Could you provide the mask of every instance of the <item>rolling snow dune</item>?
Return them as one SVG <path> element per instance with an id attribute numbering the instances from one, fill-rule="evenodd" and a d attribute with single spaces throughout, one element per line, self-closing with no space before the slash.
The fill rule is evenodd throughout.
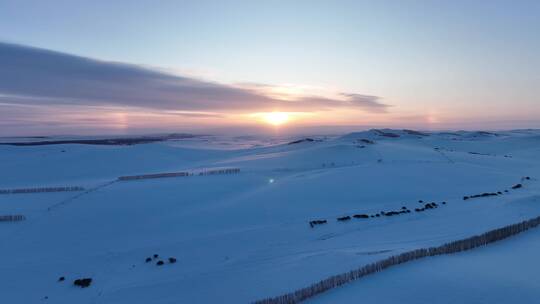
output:
<path id="1" fill-rule="evenodd" d="M 0 215 L 23 214 L 27 221 L 0 224 L 2 255 L 0 262 L 0 290 L 6 303 L 200 303 L 245 303 L 285 293 L 391 255 L 420 247 L 433 246 L 540 215 L 540 157 L 540 131 L 511 131 L 494 134 L 471 132 L 418 134 L 400 130 L 358 132 L 335 138 L 291 144 L 283 143 L 248 148 L 236 137 L 226 149 L 218 149 L 219 145 L 194 139 L 126 146 L 55 145 L 22 147 L 0 146 L 0 189 L 52 186 L 84 186 L 87 191 L 75 193 L 0 194 Z M 127 181 L 115 181 L 121 175 L 189 171 L 225 167 L 240 168 L 240 173 Z M 338 289 L 313 301 L 346 302 L 361 293 L 363 283 L 357 282 L 342 290 Z M 406 206 L 412 213 L 338 222 L 337 217 L 358 214 L 374 215 L 382 211 L 399 210 Z M 392 270 L 395 276 L 407 274 L 421 265 L 447 259 L 441 257 Z M 478 249 L 496 259 L 514 256 L 511 250 L 492 253 L 501 244 Z M 177 263 L 155 266 L 156 260 L 146 263 L 144 259 L 158 253 L 161 258 L 176 257 Z M 465 253 L 455 260 L 456 269 L 467 267 L 469 254 L 477 260 L 476 253 Z M 72 286 L 73 280 L 89 276 L 94 280 L 89 288 Z M 501 195 L 464 201 L 462 196 L 501 191 Z M 417 201 L 437 202 L 438 208 L 415 213 L 414 208 L 424 207 Z M 326 224 L 310 227 L 309 220 L 326 219 Z M 384 280 L 386 273 L 379 273 L 369 280 L 392 283 Z M 396 292 L 386 296 L 389 302 L 401 293 Z M 510 189 L 517 183 L 523 183 L 522 189 Z M 456 290 L 466 298 L 466 289 Z M 62 275 L 67 280 L 57 282 Z M 377 292 L 371 292 L 373 302 Z"/>

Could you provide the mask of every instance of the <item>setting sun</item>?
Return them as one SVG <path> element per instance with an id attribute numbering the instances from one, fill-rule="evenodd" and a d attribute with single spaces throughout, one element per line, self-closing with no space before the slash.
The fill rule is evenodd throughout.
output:
<path id="1" fill-rule="evenodd" d="M 289 115 L 288 113 L 280 112 L 272 112 L 270 113 L 266 113 L 263 115 L 264 121 L 270 124 L 277 126 L 287 123 L 289 120 Z"/>

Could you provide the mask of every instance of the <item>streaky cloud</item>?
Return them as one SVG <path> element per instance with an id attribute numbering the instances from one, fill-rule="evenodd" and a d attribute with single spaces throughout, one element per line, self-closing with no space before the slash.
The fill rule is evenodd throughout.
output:
<path id="1" fill-rule="evenodd" d="M 385 113 L 389 106 L 379 102 L 380 97 L 348 93 L 337 94 L 339 98 L 330 98 L 319 96 L 303 96 L 290 100 L 284 100 L 270 96 L 252 89 L 170 74 L 133 64 L 103 61 L 42 49 L 0 42 L 0 94 L 13 97 L 8 101 L 13 103 L 33 105 L 112 106 L 120 106 L 151 109 L 161 111 L 211 112 L 215 113 L 226 112 L 270 111 L 277 108 L 283 111 L 322 111 L 335 108 L 346 107 L 357 109 L 372 113 Z M 182 115 L 194 117 L 201 116 L 210 117 L 217 114 L 178 113 Z"/>

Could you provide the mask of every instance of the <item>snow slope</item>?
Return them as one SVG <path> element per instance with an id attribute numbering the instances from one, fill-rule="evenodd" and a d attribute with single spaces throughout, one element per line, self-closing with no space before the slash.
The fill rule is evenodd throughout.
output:
<path id="1" fill-rule="evenodd" d="M 2 254 L 0 261 L 0 289 L 3 299 L 10 303 L 219 303 L 244 303 L 294 290 L 319 280 L 402 251 L 439 244 L 540 215 L 540 132 L 532 130 L 501 132 L 494 134 L 474 132 L 416 134 L 400 130 L 360 132 L 321 141 L 307 141 L 293 144 L 258 145 L 249 137 L 249 149 L 237 138 L 223 149 L 223 138 L 218 143 L 186 141 L 163 142 L 129 146 L 61 145 L 24 147 L 0 146 L 0 188 L 81 185 L 90 190 L 86 193 L 48 193 L 0 195 L 0 214 L 24 214 L 28 220 L 16 223 L 0 223 Z M 240 174 L 184 177 L 114 182 L 121 175 L 200 170 L 219 167 L 241 168 Z M 362 213 L 373 215 L 382 211 L 398 210 L 404 206 L 414 211 L 408 214 L 338 222 L 337 217 Z M 157 266 L 144 260 L 155 253 L 164 258 L 177 257 L 177 263 Z M 462 196 L 508 189 L 503 195 L 463 201 Z M 83 289 L 72 286 L 72 280 L 83 277 L 93 277 L 92 286 Z M 440 208 L 415 213 L 414 208 L 422 207 L 418 200 L 438 203 Z M 309 220 L 328 219 L 327 224 L 310 228 Z M 515 183 L 523 183 L 523 189 L 511 190 Z M 63 275 L 67 281 L 56 282 Z"/>
<path id="2" fill-rule="evenodd" d="M 395 267 L 343 287 L 328 292 L 307 302 L 311 304 L 322 303 L 356 303 L 360 298 L 362 303 L 422 303 L 537 303 L 540 287 L 540 282 L 536 280 L 540 250 L 540 230 L 529 231 L 512 239 L 468 252 L 439 257 L 430 258 Z"/>

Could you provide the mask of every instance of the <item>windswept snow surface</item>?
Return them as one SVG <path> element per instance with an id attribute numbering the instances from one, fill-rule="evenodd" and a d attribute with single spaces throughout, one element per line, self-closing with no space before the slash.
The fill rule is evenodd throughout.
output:
<path id="1" fill-rule="evenodd" d="M 58 186 L 83 186 L 87 191 L 76 193 L 68 192 L 0 195 L 0 215 L 21 214 L 28 218 L 20 223 L 0 222 L 0 290 L 4 303 L 244 303 L 281 294 L 400 252 L 462 238 L 540 215 L 540 131 L 526 130 L 491 133 L 478 132 L 420 133 L 401 130 L 372 130 L 333 138 L 289 144 L 287 140 L 259 141 L 254 138 L 221 138 L 209 137 L 126 146 L 97 146 L 73 144 L 40 146 L 0 146 L 0 189 Z M 183 171 L 196 172 L 214 168 L 241 168 L 240 174 L 179 177 L 130 181 L 115 181 L 118 176 Z M 400 209 L 404 206 L 413 211 L 398 216 L 336 221 L 337 217 L 359 213 L 371 214 Z M 155 266 L 156 260 L 146 264 L 144 259 L 158 253 L 160 258 L 177 257 L 177 263 Z M 463 196 L 498 191 L 504 195 L 463 201 Z M 414 208 L 422 207 L 418 200 L 439 203 L 437 208 L 415 213 Z M 94 279 L 89 288 L 73 287 L 73 280 L 86 277 Z M 454 262 L 456 269 L 469 267 L 465 253 L 462 259 Z M 328 223 L 310 228 L 309 220 L 326 219 Z M 519 257 L 510 250 L 504 250 L 508 258 Z M 522 189 L 510 189 L 517 183 L 523 183 Z M 491 253 L 498 245 L 481 250 Z M 420 262 L 405 267 L 422 267 Z M 383 282 L 384 272 L 376 277 Z"/>
<path id="2" fill-rule="evenodd" d="M 540 254 L 540 230 L 532 230 L 506 240 L 467 252 L 443 256 L 429 258 L 388 269 L 382 272 L 328 292 L 305 302 L 310 304 L 347 303 L 364 303 L 383 304 L 406 303 L 424 304 L 479 303 L 501 304 L 514 303 L 537 303 L 540 291 L 540 282 L 538 278 L 538 258 Z"/>

